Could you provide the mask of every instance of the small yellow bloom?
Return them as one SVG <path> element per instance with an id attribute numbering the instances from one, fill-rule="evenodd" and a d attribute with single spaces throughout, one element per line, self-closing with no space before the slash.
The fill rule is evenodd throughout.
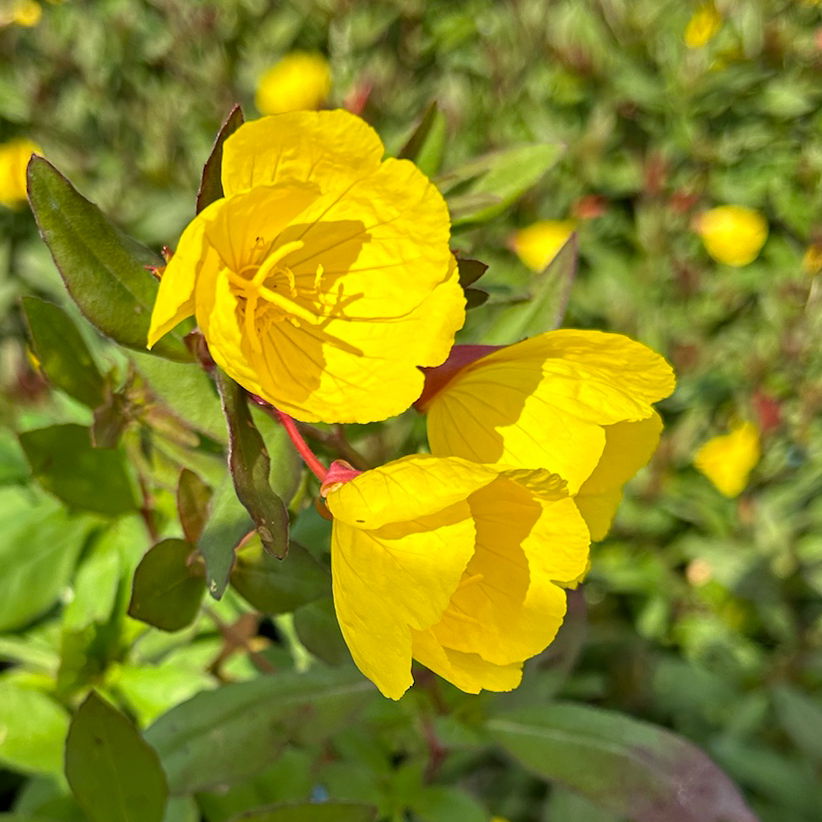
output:
<path id="1" fill-rule="evenodd" d="M 594 331 L 556 330 L 491 352 L 479 350 L 480 357 L 459 363 L 459 346 L 447 364 L 428 373 L 429 384 L 442 374 L 446 377 L 430 392 L 428 387 L 417 405 L 427 412 L 427 432 L 432 453 L 441 456 L 457 456 L 490 465 L 549 470 L 564 477 L 595 539 L 601 539 L 607 532 L 619 502 L 623 484 L 646 463 L 655 450 L 663 424 L 651 405 L 671 394 L 676 382 L 668 362 L 645 346 L 620 335 Z"/>
<path id="2" fill-rule="evenodd" d="M 738 496 L 746 487 L 750 473 L 759 460 L 761 453 L 758 427 L 753 422 L 742 422 L 725 435 L 713 437 L 699 448 L 694 458 L 694 466 L 708 478 L 723 495 L 732 498 Z"/>
<path id="3" fill-rule="evenodd" d="M 334 518 L 332 537 L 332 573 L 335 608 L 344 638 L 358 667 L 386 696 L 398 700 L 412 683 L 411 657 L 467 692 L 512 690 L 520 683 L 522 661 L 542 651 L 553 639 L 562 622 L 567 604 L 563 584 L 575 582 L 586 570 L 590 535 L 561 478 L 545 471 L 497 470 L 458 459 L 416 454 L 366 472 L 328 491 L 327 504 Z"/>
<path id="4" fill-rule="evenodd" d="M 735 267 L 747 265 L 758 256 L 768 236 L 768 224 L 759 212 L 745 207 L 733 205 L 715 207 L 701 215 L 698 219 L 697 230 L 709 255 L 717 261 Z"/>
<path id="5" fill-rule="evenodd" d="M 215 362 L 238 383 L 300 421 L 366 422 L 384 419 L 406 410 L 423 389 L 423 376 L 417 367 L 442 363 L 464 318 L 464 298 L 449 245 L 450 221 L 446 204 L 434 186 L 409 160 L 381 159 L 385 149 L 375 132 L 362 120 L 344 110 L 280 114 L 244 124 L 224 144 L 222 170 L 224 197 L 203 210 L 186 228 L 162 278 L 151 321 L 149 347 L 187 316 L 195 314 Z"/>
<path id="6" fill-rule="evenodd" d="M 557 221 L 547 220 L 538 222 L 517 231 L 511 238 L 511 246 L 522 262 L 531 269 L 539 272 L 543 271 L 558 253 L 576 229 L 576 222 L 572 220 Z"/>
<path id="7" fill-rule="evenodd" d="M 818 243 L 812 243 L 806 250 L 803 256 L 802 263 L 803 272 L 811 276 L 815 276 L 822 272 L 822 244 Z"/>
<path id="8" fill-rule="evenodd" d="M 278 114 L 293 111 L 318 109 L 326 100 L 331 90 L 331 76 L 329 64 L 323 55 L 315 53 L 294 52 L 286 56 L 266 71 L 260 78 L 255 98 L 255 105 L 262 114 Z"/>
<path id="9" fill-rule="evenodd" d="M 708 2 L 700 5 L 688 22 L 684 35 L 685 44 L 689 48 L 699 48 L 705 46 L 717 33 L 721 27 L 722 19 L 713 2 Z"/>
<path id="10" fill-rule="evenodd" d="M 25 27 L 32 27 L 38 24 L 42 15 L 42 9 L 39 3 L 34 0 L 4 0 L 4 2 L 0 2 L 0 27 L 2 27 L 14 24 Z"/>
<path id="11" fill-rule="evenodd" d="M 25 202 L 27 198 L 26 169 L 30 158 L 33 153 L 42 153 L 42 149 L 30 140 L 21 138 L 0 145 L 0 204 L 12 209 Z"/>

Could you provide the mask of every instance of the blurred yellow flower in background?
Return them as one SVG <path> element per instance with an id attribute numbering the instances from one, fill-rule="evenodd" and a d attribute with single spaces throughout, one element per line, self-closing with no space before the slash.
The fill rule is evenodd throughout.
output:
<path id="1" fill-rule="evenodd" d="M 514 233 L 510 240 L 511 247 L 523 263 L 534 271 L 542 271 L 554 258 L 576 229 L 576 222 L 572 220 L 555 221 L 551 219 L 537 222 Z"/>
<path id="2" fill-rule="evenodd" d="M 25 27 L 33 27 L 38 24 L 42 16 L 42 6 L 35 0 L 6 0 L 0 4 L 0 27 L 6 26 L 14 24 Z"/>
<path id="3" fill-rule="evenodd" d="M 712 1 L 700 5 L 690 19 L 685 30 L 684 37 L 685 44 L 689 48 L 699 48 L 705 46 L 718 32 L 722 24 L 722 18 Z"/>
<path id="4" fill-rule="evenodd" d="M 746 265 L 756 259 L 766 241 L 768 234 L 768 223 L 758 211 L 738 205 L 724 205 L 709 210 L 698 217 L 696 228 L 709 255 L 718 262 L 737 267 Z"/>
<path id="5" fill-rule="evenodd" d="M 214 361 L 234 380 L 288 414 L 304 421 L 363 422 L 382 420 L 406 410 L 422 391 L 424 378 L 418 366 L 434 366 L 444 361 L 464 320 L 465 300 L 450 247 L 450 220 L 446 203 L 433 184 L 409 160 L 383 159 L 384 147 L 374 130 L 355 115 L 339 110 L 283 114 L 245 123 L 224 143 L 222 166 L 224 197 L 208 206 L 187 226 L 162 277 L 148 336 L 149 347 L 186 317 L 195 314 Z"/>
<path id="6" fill-rule="evenodd" d="M 729 434 L 713 437 L 701 446 L 696 453 L 694 459 L 694 466 L 708 478 L 723 495 L 732 498 L 738 496 L 746 487 L 750 473 L 759 460 L 761 455 L 759 430 L 754 423 L 747 421 L 734 426 Z"/>
<path id="7" fill-rule="evenodd" d="M 14 208 L 27 201 L 27 190 L 26 171 L 29 160 L 33 153 L 42 154 L 42 150 L 37 144 L 25 138 L 21 138 L 0 144 L 0 204 L 9 208 Z"/>
<path id="8" fill-rule="evenodd" d="M 812 243 L 806 250 L 802 259 L 802 266 L 803 272 L 811 276 L 818 275 L 822 270 L 822 244 L 818 243 Z"/>
<path id="9" fill-rule="evenodd" d="M 399 699 L 412 683 L 411 664 L 412 657 L 465 692 L 508 691 L 519 685 L 523 661 L 542 651 L 554 639 L 566 611 L 565 585 L 576 583 L 587 568 L 589 533 L 561 478 L 545 471 L 498 470 L 455 458 L 416 455 L 402 458 L 329 488 L 325 501 L 334 518 L 332 534 L 332 576 L 334 603 L 341 630 L 357 666 L 388 698 Z"/>
<path id="10" fill-rule="evenodd" d="M 440 456 L 457 456 L 490 465 L 531 469 L 543 468 L 563 476 L 595 539 L 601 539 L 606 534 L 621 498 L 622 486 L 649 460 L 657 445 L 663 424 L 651 405 L 669 395 L 676 387 L 672 369 L 663 358 L 645 346 L 622 335 L 593 331 L 557 330 L 508 346 L 496 348 L 478 346 L 480 356 L 452 367 L 460 355 L 460 346 L 445 365 L 428 373 L 429 384 L 445 375 L 445 381 L 424 393 L 417 406 L 427 413 L 427 427 L 431 453 Z"/>
<path id="11" fill-rule="evenodd" d="M 259 80 L 255 98 L 255 105 L 262 114 L 276 114 L 300 110 L 311 110 L 320 108 L 329 95 L 331 87 L 331 76 L 330 67 L 325 57 L 318 53 L 294 52 L 287 55 L 263 73 Z"/>

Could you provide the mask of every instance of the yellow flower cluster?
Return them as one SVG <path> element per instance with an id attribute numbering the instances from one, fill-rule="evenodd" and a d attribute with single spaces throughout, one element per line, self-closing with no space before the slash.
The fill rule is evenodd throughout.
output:
<path id="1" fill-rule="evenodd" d="M 361 119 L 342 111 L 301 112 L 271 116 L 242 126 L 224 143 L 222 175 L 224 197 L 207 207 L 187 227 L 163 275 L 149 333 L 150 345 L 187 316 L 194 314 L 216 363 L 249 391 L 302 421 L 367 422 L 398 414 L 415 402 L 426 413 L 431 454 L 411 455 L 361 473 L 335 462 L 320 489 L 334 518 L 331 555 L 334 599 L 339 623 L 355 662 L 386 696 L 398 699 L 411 684 L 413 658 L 467 692 L 510 690 L 519 684 L 524 661 L 542 651 L 553 639 L 566 613 L 565 587 L 576 584 L 587 570 L 589 542 L 607 532 L 625 482 L 651 457 L 662 427 L 652 404 L 672 392 L 675 380 L 667 362 L 644 346 L 619 335 L 587 331 L 554 331 L 506 347 L 452 346 L 463 320 L 465 302 L 451 252 L 449 211 L 437 190 L 411 162 L 383 158 L 383 143 Z"/>

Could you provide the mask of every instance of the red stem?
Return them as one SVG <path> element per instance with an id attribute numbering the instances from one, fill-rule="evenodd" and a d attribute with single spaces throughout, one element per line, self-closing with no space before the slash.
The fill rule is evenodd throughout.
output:
<path id="1" fill-rule="evenodd" d="M 291 417 L 256 395 L 252 395 L 253 401 L 281 423 L 299 454 L 307 466 L 322 483 L 326 479 L 327 469 L 311 450 L 299 431 L 295 422 Z"/>

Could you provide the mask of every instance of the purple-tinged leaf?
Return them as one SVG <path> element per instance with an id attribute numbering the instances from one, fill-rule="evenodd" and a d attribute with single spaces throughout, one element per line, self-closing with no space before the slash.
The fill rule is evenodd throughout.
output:
<path id="1" fill-rule="evenodd" d="M 224 141 L 243 124 L 244 118 L 241 106 L 237 103 L 231 110 L 222 125 L 217 135 L 211 152 L 204 166 L 196 200 L 196 212 L 198 213 L 210 204 L 224 196 L 221 177 L 221 171 L 223 148 Z"/>

